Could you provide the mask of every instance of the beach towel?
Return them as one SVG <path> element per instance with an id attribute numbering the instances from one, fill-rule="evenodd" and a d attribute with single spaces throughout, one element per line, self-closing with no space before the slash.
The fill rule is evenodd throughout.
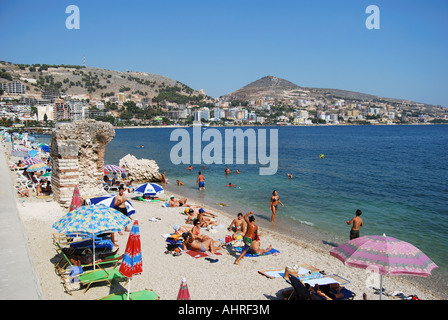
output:
<path id="1" fill-rule="evenodd" d="M 210 256 L 212 255 L 209 251 L 203 252 L 196 251 L 192 250 L 186 250 L 185 253 L 196 259 Z M 215 255 L 221 255 L 223 254 L 219 252 L 215 252 Z"/>
<path id="2" fill-rule="evenodd" d="M 268 255 L 272 254 L 276 254 L 280 253 L 279 251 L 273 248 L 271 250 L 261 255 L 254 254 L 246 252 L 245 257 L 255 257 Z M 235 251 L 239 253 L 240 254 L 242 253 L 243 249 L 242 247 L 233 247 Z"/>
<path id="3" fill-rule="evenodd" d="M 307 268 L 301 267 L 299 265 L 299 272 L 298 270 L 299 279 L 312 279 L 320 277 L 322 275 L 317 271 L 313 271 Z M 275 278 L 284 278 L 285 268 L 277 270 L 265 270 L 259 271 L 257 272 L 267 277 L 272 279 Z"/>

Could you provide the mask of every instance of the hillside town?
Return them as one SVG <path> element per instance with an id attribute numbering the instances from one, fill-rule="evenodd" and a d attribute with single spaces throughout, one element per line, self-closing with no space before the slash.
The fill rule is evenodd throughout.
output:
<path id="1" fill-rule="evenodd" d="M 196 91 L 177 81 L 146 80 L 147 74 L 132 72 L 117 72 L 101 69 L 88 69 L 78 66 L 18 65 L 3 62 L 0 68 L 0 125 L 6 127 L 52 127 L 55 123 L 88 119 L 94 119 L 112 123 L 115 127 L 130 126 L 154 126 L 202 124 L 207 126 L 262 125 L 279 125 L 292 126 L 315 125 L 336 125 L 419 124 L 448 123 L 448 107 L 434 106 L 402 100 L 394 101 L 379 99 L 368 100 L 333 96 L 317 96 L 305 88 L 294 90 L 294 94 L 282 94 L 280 88 L 275 96 L 266 95 L 248 96 L 243 99 L 235 99 L 231 94 L 217 98 L 213 98 L 207 95 L 204 89 Z M 67 74 L 77 76 L 82 80 L 71 79 Z M 12 65 L 13 69 L 1 68 Z"/>

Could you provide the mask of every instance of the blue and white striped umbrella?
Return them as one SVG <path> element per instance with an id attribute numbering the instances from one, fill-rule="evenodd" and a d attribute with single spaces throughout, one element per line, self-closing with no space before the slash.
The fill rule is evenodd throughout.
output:
<path id="1" fill-rule="evenodd" d="M 153 183 L 145 183 L 138 186 L 134 189 L 134 192 L 143 194 L 144 195 L 155 196 L 164 193 L 164 189 L 160 185 Z"/>
<path id="2" fill-rule="evenodd" d="M 106 196 L 97 197 L 89 199 L 86 200 L 86 204 L 89 205 L 104 205 L 109 207 L 114 208 L 115 195 L 104 195 Z M 127 211 L 127 216 L 129 217 L 130 215 L 135 214 L 135 210 L 131 203 L 127 200 L 125 203 Z"/>

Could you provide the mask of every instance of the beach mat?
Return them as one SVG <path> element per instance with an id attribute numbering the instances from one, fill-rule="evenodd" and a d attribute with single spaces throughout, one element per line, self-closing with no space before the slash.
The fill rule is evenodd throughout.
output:
<path id="1" fill-rule="evenodd" d="M 211 253 L 207 251 L 208 252 L 200 252 L 192 250 L 186 250 L 185 253 L 196 259 L 210 256 L 212 255 Z M 221 255 L 223 254 L 219 252 L 215 252 L 215 255 Z"/>
<path id="2" fill-rule="evenodd" d="M 259 255 L 248 253 L 245 254 L 245 257 L 256 257 L 268 255 L 280 253 L 279 251 L 273 248 L 272 249 L 265 253 L 261 255 Z M 237 253 L 241 254 L 243 250 L 243 248 L 241 247 L 233 247 L 233 248 Z"/>

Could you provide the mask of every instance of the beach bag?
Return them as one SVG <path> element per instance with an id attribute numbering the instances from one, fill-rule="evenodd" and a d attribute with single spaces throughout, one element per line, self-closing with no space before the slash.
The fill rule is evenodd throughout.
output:
<path id="1" fill-rule="evenodd" d="M 296 277 L 298 277 L 299 269 L 297 265 L 293 265 L 295 266 L 286 266 L 284 274 L 284 279 L 289 280 L 289 274 L 291 274 Z"/>

